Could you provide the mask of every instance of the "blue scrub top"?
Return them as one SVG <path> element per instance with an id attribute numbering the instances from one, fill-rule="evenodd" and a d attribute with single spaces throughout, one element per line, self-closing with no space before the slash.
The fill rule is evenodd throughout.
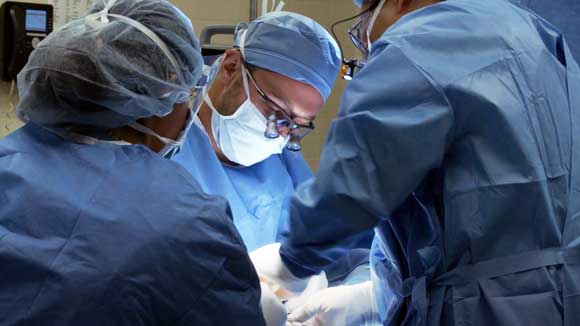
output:
<path id="1" fill-rule="evenodd" d="M 187 172 L 177 164 L 161 157 L 144 146 L 121 146 L 114 144 L 85 145 L 71 142 L 30 123 L 0 141 L 0 325 L 120 326 L 159 325 L 189 326 L 194 325 L 265 325 L 261 312 L 259 280 L 229 214 L 227 203 L 222 198 L 205 194 Z"/>
<path id="2" fill-rule="evenodd" d="M 249 251 L 278 241 L 281 233 L 286 227 L 287 223 L 289 199 L 297 185 L 313 177 L 312 172 L 300 153 L 285 150 L 282 154 L 274 155 L 250 167 L 230 166 L 221 162 L 215 152 L 206 133 L 199 124 L 195 124 L 191 129 L 184 144 L 179 153 L 174 156 L 173 160 L 181 164 L 201 186 L 204 191 L 210 194 L 223 196 L 228 200 L 234 217 L 234 222 L 242 237 Z"/>

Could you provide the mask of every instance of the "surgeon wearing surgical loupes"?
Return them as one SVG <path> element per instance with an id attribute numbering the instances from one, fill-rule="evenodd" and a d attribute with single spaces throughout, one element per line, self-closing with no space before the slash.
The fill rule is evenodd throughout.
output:
<path id="1" fill-rule="evenodd" d="M 580 110 L 580 70 L 562 34 L 544 19 L 529 11 L 504 0 L 468 1 L 381 0 L 360 2 L 360 20 L 350 32 L 356 46 L 369 55 L 367 62 L 346 89 L 339 115 L 332 125 L 316 179 L 300 186 L 292 202 L 289 232 L 284 235 L 281 246 L 271 245 L 255 251 L 251 256 L 262 281 L 299 293 L 310 276 L 318 273 L 336 258 L 333 250 L 353 234 L 374 227 L 376 235 L 371 258 L 373 277 L 372 283 L 320 291 L 289 315 L 289 322 L 305 325 L 359 325 L 379 319 L 385 325 L 580 325 L 580 195 Z"/>
<path id="2" fill-rule="evenodd" d="M 314 120 L 328 97 L 339 73 L 341 53 L 334 39 L 320 24 L 302 15 L 288 12 L 271 12 L 237 30 L 234 48 L 227 51 L 211 66 L 207 83 L 201 92 L 198 114 L 183 146 L 174 159 L 190 172 L 206 192 L 226 197 L 231 206 L 235 224 L 250 251 L 279 240 L 280 233 L 286 226 L 289 200 L 297 185 L 311 178 L 313 174 L 300 153 L 301 140 L 314 129 Z M 357 250 L 345 252 L 345 264 L 336 264 L 337 268 L 327 276 L 332 280 L 343 278 L 359 265 L 366 263 L 373 234 L 364 234 L 355 239 Z"/>

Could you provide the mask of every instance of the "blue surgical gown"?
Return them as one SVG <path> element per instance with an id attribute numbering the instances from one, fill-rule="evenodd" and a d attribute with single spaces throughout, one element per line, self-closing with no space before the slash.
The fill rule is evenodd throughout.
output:
<path id="1" fill-rule="evenodd" d="M 351 235 L 374 227 L 376 236 L 371 262 L 384 325 L 447 325 L 580 326 L 580 120 L 580 70 L 560 32 L 543 19 L 506 1 L 447 0 L 413 12 L 401 18 L 374 43 L 368 63 L 347 87 L 337 119 L 333 122 L 322 157 L 318 177 L 299 187 L 291 205 L 289 232 L 284 235 L 281 250 L 282 258 L 295 275 L 306 276 L 325 269 L 335 258 L 336 247 L 348 246 Z"/>
<path id="2" fill-rule="evenodd" d="M 312 172 L 300 153 L 284 150 L 282 154 L 273 155 L 263 161 L 249 167 L 231 166 L 222 163 L 216 155 L 208 137 L 201 125 L 198 123 L 192 127 L 184 144 L 179 153 L 172 158 L 185 168 L 201 186 L 206 193 L 225 197 L 230 202 L 235 224 L 247 247 L 251 251 L 265 245 L 279 241 L 281 233 L 287 228 L 287 223 L 289 200 L 298 185 L 313 177 Z M 367 262 L 372 236 L 368 232 L 353 237 L 353 246 L 340 252 L 340 260 L 335 263 L 327 274 L 331 281 L 340 281 L 358 266 Z"/>
<path id="3" fill-rule="evenodd" d="M 83 145 L 67 141 L 33 124 L 28 124 L 0 141 L 0 325 L 119 326 L 164 325 L 188 326 L 195 325 L 266 325 L 261 315 L 259 281 L 229 214 L 227 203 L 221 198 L 204 194 L 188 173 L 175 163 L 162 158 L 143 146 L 122 146 L 111 144 Z"/>
<path id="4" fill-rule="evenodd" d="M 526 6 L 550 22 L 562 32 L 567 41 L 572 53 L 576 60 L 580 60 L 580 1 L 574 0 L 552 0 L 548 1 L 544 0 L 515 0 Z"/>

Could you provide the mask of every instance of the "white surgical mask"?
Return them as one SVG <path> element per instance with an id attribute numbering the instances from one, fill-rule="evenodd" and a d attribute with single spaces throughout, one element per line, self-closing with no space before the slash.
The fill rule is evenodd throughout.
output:
<path id="1" fill-rule="evenodd" d="M 262 161 L 274 154 L 281 154 L 288 141 L 288 137 L 279 137 L 275 139 L 269 139 L 264 136 L 265 131 L 267 127 L 267 119 L 251 101 L 248 82 L 244 67 L 242 67 L 243 83 L 244 88 L 247 98 L 232 116 L 227 116 L 221 115 L 214 106 L 209 96 L 206 88 L 203 95 L 205 101 L 212 110 L 211 126 L 214 139 L 217 145 L 223 153 L 230 161 L 247 167 Z"/>

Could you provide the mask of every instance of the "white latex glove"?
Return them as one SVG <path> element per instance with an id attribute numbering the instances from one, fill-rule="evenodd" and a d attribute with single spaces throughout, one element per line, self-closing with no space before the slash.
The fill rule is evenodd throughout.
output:
<path id="1" fill-rule="evenodd" d="M 283 326 L 286 324 L 287 316 L 287 312 L 286 308 L 270 289 L 267 284 L 261 283 L 261 303 L 262 313 L 266 322 L 266 326 Z"/>
<path id="2" fill-rule="evenodd" d="M 279 253 L 280 247 L 280 243 L 275 243 L 260 248 L 250 253 L 250 257 L 258 274 L 260 281 L 267 284 L 272 292 L 280 299 L 287 299 L 302 294 L 310 294 L 321 290 L 327 287 L 328 283 L 324 271 L 319 275 L 306 278 L 298 278 L 291 273 L 284 264 Z"/>
<path id="3" fill-rule="evenodd" d="M 350 286 L 339 286 L 326 289 L 314 294 L 299 307 L 290 313 L 288 317 L 288 325 L 315 326 L 357 326 L 379 322 L 379 317 L 372 287 L 372 281 Z"/>

